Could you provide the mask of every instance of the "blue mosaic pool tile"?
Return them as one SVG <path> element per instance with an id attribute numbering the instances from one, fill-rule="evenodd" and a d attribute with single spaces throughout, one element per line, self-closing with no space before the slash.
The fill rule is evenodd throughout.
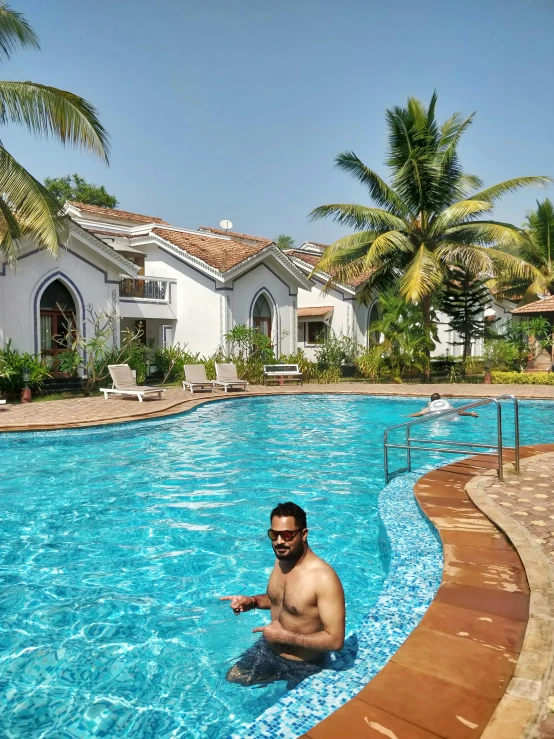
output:
<path id="1" fill-rule="evenodd" d="M 443 563 L 442 549 L 437 531 L 422 513 L 413 494 L 413 486 L 423 473 L 434 468 L 430 465 L 422 470 L 393 480 L 380 494 L 379 510 L 390 545 L 390 568 L 380 596 L 357 630 L 347 637 L 344 649 L 340 653 L 331 656 L 329 668 L 306 680 L 268 709 L 253 723 L 242 727 L 233 733 L 231 739 L 296 739 L 356 695 L 383 667 L 419 623 L 434 597 L 441 581 Z"/>

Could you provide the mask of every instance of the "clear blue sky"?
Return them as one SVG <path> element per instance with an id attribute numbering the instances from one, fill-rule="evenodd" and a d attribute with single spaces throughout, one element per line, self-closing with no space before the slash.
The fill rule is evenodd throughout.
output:
<path id="1" fill-rule="evenodd" d="M 366 193 L 355 181 L 333 169 L 334 155 L 350 148 L 369 166 L 382 172 L 386 135 L 384 116 L 386 107 L 404 103 L 409 94 L 427 100 L 437 88 L 441 119 L 457 110 L 478 115 L 462 146 L 464 169 L 481 176 L 488 184 L 517 175 L 554 175 L 554 2 L 550 0 L 394 0 L 155 0 L 9 0 L 14 8 L 24 13 L 41 38 L 42 52 L 20 51 L 1 71 L 5 79 L 27 79 L 60 87 L 84 96 L 97 107 L 112 140 L 111 166 L 107 168 L 89 156 L 28 135 L 14 126 L 0 132 L 4 145 L 39 179 L 76 172 L 102 185 L 119 198 L 120 207 L 160 217 L 189 229 L 231 218 L 236 230 L 273 238 L 280 233 L 291 234 L 297 243 L 307 239 L 329 243 L 344 232 L 330 222 L 309 223 L 307 215 L 313 207 L 330 202 L 368 202 Z M 549 190 L 527 190 L 504 199 L 495 216 L 520 224 L 537 197 L 554 196 Z"/>

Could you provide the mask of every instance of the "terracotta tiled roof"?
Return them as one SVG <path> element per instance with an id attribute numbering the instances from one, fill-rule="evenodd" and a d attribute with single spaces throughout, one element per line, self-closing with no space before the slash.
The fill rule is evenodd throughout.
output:
<path id="1" fill-rule="evenodd" d="M 140 223 L 147 223 L 154 222 L 164 224 L 167 223 L 160 218 L 113 209 L 81 203 L 76 201 L 67 201 L 69 205 L 71 205 L 86 213 L 96 214 L 111 219 L 118 219 Z"/>
<path id="2" fill-rule="evenodd" d="M 162 229 L 154 228 L 152 232 L 163 239 L 178 247 L 190 255 L 200 259 L 221 272 L 226 271 L 261 251 L 272 242 L 265 242 L 255 246 L 247 245 L 232 239 L 211 238 L 208 234 L 194 233 L 187 233 L 164 228 Z"/>
<path id="3" fill-rule="evenodd" d="M 317 254 L 313 254 L 299 250 L 286 250 L 285 252 L 289 257 L 298 259 L 303 261 L 312 267 L 316 267 L 319 262 L 321 257 Z"/>
<path id="4" fill-rule="evenodd" d="M 320 256 L 300 250 L 287 250 L 285 253 L 290 257 L 303 261 L 308 265 L 312 267 L 317 267 L 321 258 Z M 347 285 L 353 288 L 357 288 L 366 282 L 371 276 L 373 272 L 367 272 L 350 279 Z"/>
<path id="5" fill-rule="evenodd" d="M 519 307 L 511 311 L 512 314 L 520 315 L 523 314 L 533 314 L 554 313 L 554 296 L 550 296 L 542 300 L 539 300 Z"/>
<path id="6" fill-rule="evenodd" d="M 239 239 L 237 240 L 245 239 L 251 241 L 259 242 L 265 244 L 273 243 L 273 239 L 269 239 L 231 231 L 226 231 L 222 229 L 200 226 L 198 230 L 201 231 L 208 231 L 215 234 L 220 235 L 226 235 L 234 239 Z"/>
<path id="7" fill-rule="evenodd" d="M 318 306 L 314 307 L 303 307 L 298 309 L 297 314 L 299 318 L 304 317 L 313 317 L 324 316 L 333 310 L 333 306 Z"/>

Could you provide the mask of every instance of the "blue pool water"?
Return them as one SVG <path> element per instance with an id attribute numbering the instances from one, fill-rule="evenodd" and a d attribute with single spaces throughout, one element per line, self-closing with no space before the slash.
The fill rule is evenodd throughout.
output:
<path id="1" fill-rule="evenodd" d="M 286 693 L 284 684 L 247 689 L 225 683 L 226 671 L 257 636 L 250 632 L 267 618 L 259 611 L 235 617 L 219 595 L 263 592 L 274 559 L 266 533 L 269 511 L 277 502 L 292 499 L 307 509 L 312 548 L 334 566 L 345 585 L 349 632 L 354 632 L 378 597 L 387 573 L 389 553 L 377 506 L 378 493 L 383 488 L 382 431 L 422 405 L 417 399 L 309 395 L 232 400 L 210 404 L 174 418 L 77 431 L 0 435 L 0 724 L 4 737 L 131 737 L 140 739 L 199 736 L 221 739 L 252 720 Z M 547 401 L 521 403 L 522 443 L 554 441 L 554 418 Z M 484 426 L 486 440 L 494 441 L 494 409 L 480 409 L 484 423 L 477 426 L 473 418 L 425 426 L 425 436 L 449 436 L 468 441 Z M 414 465 L 435 460 L 433 454 L 415 456 Z"/>

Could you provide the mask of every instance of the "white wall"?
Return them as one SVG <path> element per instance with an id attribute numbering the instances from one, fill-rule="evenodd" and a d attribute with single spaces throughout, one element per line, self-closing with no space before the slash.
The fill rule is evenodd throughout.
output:
<path id="1" fill-rule="evenodd" d="M 171 309 L 176 318 L 174 337 L 174 344 L 187 345 L 189 351 L 208 355 L 214 352 L 220 344 L 222 335 L 221 326 L 222 311 L 220 295 L 224 296 L 227 293 L 216 291 L 216 280 L 210 278 L 186 264 L 177 257 L 159 248 L 157 244 L 151 243 L 135 247 L 146 254 L 145 267 L 145 275 L 149 277 L 171 278 L 176 281 L 171 287 L 172 294 Z M 144 307 L 144 311 L 148 328 L 148 308 Z M 172 323 L 169 319 L 165 323 Z"/>
<path id="2" fill-rule="evenodd" d="M 329 328 L 338 336 L 340 334 L 357 337 L 359 331 L 356 306 L 352 295 L 335 288 L 326 293 L 322 291 L 323 283 L 320 281 L 314 282 L 313 287 L 310 291 L 300 288 L 298 292 L 298 308 L 328 306 L 334 308 Z M 308 330 L 304 331 L 303 322 L 300 318 L 297 348 L 301 348 L 309 359 L 314 359 L 317 345 L 308 343 Z"/>
<path id="3" fill-rule="evenodd" d="M 233 290 L 227 293 L 229 299 L 232 325 L 244 324 L 252 325 L 251 314 L 255 300 L 262 291 L 266 294 L 272 311 L 272 339 L 277 348 L 278 355 L 296 352 L 297 330 L 296 304 L 297 298 L 297 289 L 289 272 L 273 257 L 267 257 L 266 260 L 233 281 Z"/>
<path id="4" fill-rule="evenodd" d="M 110 311 L 117 306 L 119 295 L 119 268 L 109 260 L 90 248 L 72 235 L 69 240 L 67 249 L 60 248 L 59 257 L 55 258 L 30 246 L 23 250 L 14 270 L 5 264 L 0 274 L 0 291 L 0 346 L 4 347 L 8 339 L 12 339 L 12 346 L 24 352 L 40 351 L 40 322 L 39 317 L 40 297 L 49 283 L 55 279 L 59 279 L 66 284 L 74 299 L 77 310 L 77 319 L 81 328 L 84 320 L 87 334 L 90 330 L 90 324 L 86 323 L 86 307 L 91 303 L 97 312 L 104 310 Z"/>

